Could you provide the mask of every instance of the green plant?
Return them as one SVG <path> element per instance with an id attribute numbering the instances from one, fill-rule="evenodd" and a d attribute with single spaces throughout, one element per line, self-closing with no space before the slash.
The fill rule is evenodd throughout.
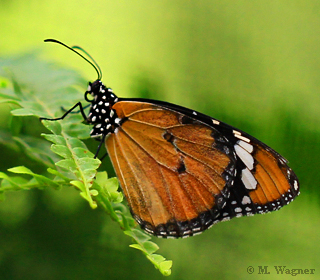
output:
<path id="1" fill-rule="evenodd" d="M 31 159 L 43 165 L 48 173 L 38 174 L 23 166 L 19 166 L 8 169 L 9 173 L 0 172 L 1 183 L 0 188 L 1 199 L 6 191 L 12 191 L 29 190 L 35 188 L 42 189 L 50 187 L 57 189 L 67 186 L 79 189 L 81 197 L 87 201 L 92 208 L 101 207 L 113 220 L 119 224 L 124 233 L 132 238 L 135 243 L 129 246 L 143 252 L 146 256 L 162 274 L 167 276 L 171 274 L 172 261 L 166 259 L 162 256 L 154 253 L 160 248 L 151 241 L 149 236 L 136 227 L 136 223 L 131 217 L 127 208 L 123 203 L 123 195 L 118 189 L 118 179 L 109 177 L 105 171 L 98 171 L 101 162 L 89 151 L 82 140 L 88 138 L 90 127 L 84 124 L 81 115 L 71 114 L 62 121 L 51 122 L 43 121 L 44 126 L 51 132 L 42 134 L 45 140 L 32 136 L 20 135 L 19 131 L 23 126 L 23 117 L 47 117 L 52 118 L 61 115 L 61 104 L 67 108 L 77 102 L 81 96 L 77 88 L 86 84 L 85 80 L 80 77 L 76 72 L 61 68 L 49 63 L 38 60 L 35 54 L 29 54 L 20 57 L 0 60 L 0 102 L 10 104 L 13 117 L 11 121 L 11 132 L 1 138 L 0 142 L 4 145 L 16 145 Z M 53 143 L 50 150 L 47 140 Z"/>

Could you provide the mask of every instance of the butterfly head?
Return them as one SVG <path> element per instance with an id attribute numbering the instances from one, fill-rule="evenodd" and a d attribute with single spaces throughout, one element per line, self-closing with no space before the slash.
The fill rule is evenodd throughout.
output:
<path id="1" fill-rule="evenodd" d="M 118 126 L 119 126 L 120 120 L 117 115 L 115 110 L 112 109 L 113 106 L 118 100 L 117 96 L 114 94 L 112 89 L 106 87 L 99 79 L 92 83 L 90 82 L 84 96 L 86 101 L 91 103 L 90 107 L 90 111 L 88 115 L 87 122 L 94 125 L 94 126 L 90 134 L 94 138 L 98 137 L 99 138 L 110 133 L 113 133 Z"/>

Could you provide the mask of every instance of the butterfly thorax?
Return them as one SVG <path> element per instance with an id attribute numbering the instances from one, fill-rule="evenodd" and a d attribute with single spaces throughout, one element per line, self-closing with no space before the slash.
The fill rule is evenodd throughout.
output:
<path id="1" fill-rule="evenodd" d="M 96 80 L 96 81 L 88 84 L 88 89 L 85 94 L 85 99 L 89 102 L 91 102 L 90 109 L 87 119 L 87 122 L 94 125 L 92 130 L 90 133 L 91 137 L 95 138 L 104 136 L 114 132 L 117 127 L 119 126 L 120 120 L 117 115 L 115 110 L 112 109 L 113 106 L 118 100 L 117 96 L 113 92 L 112 88 L 107 88 L 100 80 Z M 93 99 L 89 100 L 87 96 L 90 94 Z"/>

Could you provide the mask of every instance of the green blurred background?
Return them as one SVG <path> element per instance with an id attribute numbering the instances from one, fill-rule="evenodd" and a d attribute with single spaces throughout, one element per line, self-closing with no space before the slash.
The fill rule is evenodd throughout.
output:
<path id="1" fill-rule="evenodd" d="M 278 212 L 233 220 L 227 223 L 221 223 L 199 236 L 181 240 L 162 240 L 154 238 L 161 248 L 159 253 L 174 261 L 171 279 L 291 279 L 292 275 L 277 275 L 274 266 L 284 265 L 288 268 L 317 269 L 313 275 L 297 275 L 297 279 L 320 279 L 319 213 L 320 103 L 320 2 L 316 0 L 241 1 L 151 1 L 141 0 L 131 1 L 13 0 L 0 0 L 0 57 L 6 57 L 36 49 L 42 58 L 79 71 L 88 81 L 96 79 L 95 71 L 80 58 L 58 45 L 41 43 L 47 38 L 58 39 L 70 45 L 81 45 L 96 59 L 103 71 L 103 81 L 122 97 L 147 97 L 171 102 L 198 110 L 246 131 L 271 146 L 289 160 L 301 182 L 301 195 L 291 204 Z M 128 248 L 130 241 L 102 211 L 91 209 L 74 189 L 64 189 L 60 191 L 49 190 L 10 193 L 0 205 L 0 279 L 55 279 L 163 279 L 162 275 L 156 271 L 140 252 Z M 0 171 L 18 165 L 34 166 L 27 158 L 2 145 Z M 9 107 L 0 105 L 1 130 L 6 131 L 9 118 Z M 270 275 L 259 274 L 257 266 L 269 266 Z M 34 134 L 40 134 L 41 126 L 37 123 Z M 256 269 L 252 275 L 247 272 L 249 265 Z M 79 91 L 79 101 L 84 97 Z M 90 148 L 94 151 L 95 141 Z"/>

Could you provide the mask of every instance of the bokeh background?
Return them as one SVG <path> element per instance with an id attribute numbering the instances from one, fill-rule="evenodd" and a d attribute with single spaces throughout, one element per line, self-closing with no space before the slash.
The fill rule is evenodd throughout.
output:
<path id="1" fill-rule="evenodd" d="M 297 279 L 320 279 L 319 207 L 320 183 L 319 165 L 320 151 L 320 2 L 316 0 L 245 1 L 220 1 L 214 0 L 192 1 L 137 1 L 29 0 L 0 0 L 0 56 L 4 58 L 36 50 L 40 59 L 51 61 L 80 72 L 88 81 L 96 79 L 95 71 L 85 62 L 59 45 L 41 43 L 47 38 L 58 39 L 70 45 L 80 44 L 96 59 L 103 71 L 103 81 L 122 97 L 147 97 L 171 102 L 198 110 L 230 124 L 253 135 L 275 149 L 289 160 L 301 183 L 301 195 L 292 204 L 273 214 L 246 217 L 218 224 L 198 237 L 179 240 L 160 240 L 154 238 L 161 248 L 159 252 L 173 261 L 172 279 L 287 279 L 292 279 L 292 275 L 278 275 L 274 266 L 286 266 L 290 269 L 316 269 L 313 275 L 297 275 Z M 53 279 L 163 279 L 139 251 L 128 248 L 130 241 L 102 211 L 91 209 L 74 189 L 55 190 L 10 192 L 0 204 L 0 279 Z M 1 146 L 0 171 L 22 164 L 36 168 L 35 164 L 9 147 Z M 8 106 L 0 105 L 0 129 L 5 132 L 10 118 Z M 33 122 L 33 133 L 39 135 L 42 129 L 40 124 Z M 259 266 L 268 266 L 270 275 L 259 274 Z M 247 272 L 249 265 L 255 269 L 252 275 Z M 83 99 L 83 93 L 79 91 L 79 100 Z M 96 142 L 90 148 L 94 151 Z"/>

